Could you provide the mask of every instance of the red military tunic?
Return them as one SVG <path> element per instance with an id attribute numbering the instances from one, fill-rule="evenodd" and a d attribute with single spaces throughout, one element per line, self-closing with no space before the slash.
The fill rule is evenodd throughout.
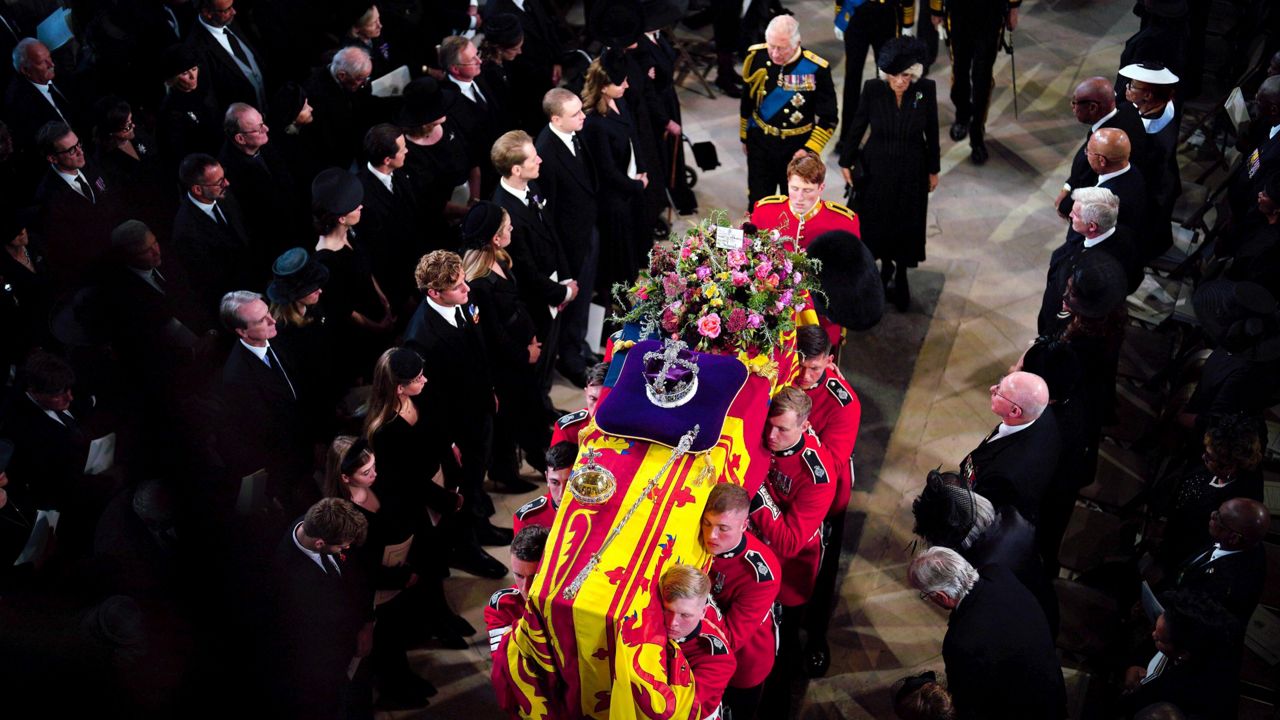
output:
<path id="1" fill-rule="evenodd" d="M 841 204 L 822 200 L 802 218 L 792 211 L 788 197 L 784 195 L 776 195 L 763 198 L 757 202 L 749 221 L 761 230 L 776 230 L 783 235 L 797 238 L 801 248 L 807 248 L 811 241 L 826 232 L 836 230 L 851 232 L 860 238 L 860 225 L 856 213 Z M 843 329 L 825 317 L 819 317 L 819 324 L 827 333 L 834 348 L 839 346 Z M 788 250 L 795 249 L 788 243 Z"/>
<path id="2" fill-rule="evenodd" d="M 513 516 L 513 533 L 519 533 L 523 527 L 531 525 L 538 525 L 551 528 L 555 518 L 558 508 L 553 501 L 549 492 L 526 503 L 516 510 Z"/>
<path id="3" fill-rule="evenodd" d="M 738 667 L 729 683 L 730 688 L 751 688 L 763 682 L 773 667 L 777 649 L 776 629 L 773 608 L 781 583 L 780 565 L 775 555 L 760 539 L 747 532 L 736 550 L 714 556 L 709 575 L 712 581 L 712 595 L 725 618 L 724 625 L 728 633 Z"/>
<path id="4" fill-rule="evenodd" d="M 834 516 L 844 511 L 848 507 L 853 481 L 852 458 L 860 422 L 861 408 L 859 399 L 845 378 L 836 370 L 829 368 L 813 387 L 804 390 L 813 403 L 809 418 L 813 431 L 818 435 L 824 449 L 832 460 L 832 469 L 837 475 L 835 498 L 827 516 Z"/>
<path id="5" fill-rule="evenodd" d="M 700 709 L 699 717 L 705 720 L 712 720 L 720 718 L 720 705 L 724 691 L 735 672 L 737 664 L 726 634 L 716 620 L 717 611 L 710 603 L 703 619 L 695 629 L 686 637 L 676 641 L 691 671 L 695 685 L 695 699 Z M 671 684 L 684 684 L 688 681 L 677 672 L 670 679 Z M 669 667 L 679 667 L 669 663 Z"/>
<path id="6" fill-rule="evenodd" d="M 753 504 L 753 510 L 750 516 L 760 538 L 765 541 L 782 562 L 782 585 L 779 592 L 779 600 L 783 606 L 797 606 L 806 602 L 812 593 L 821 560 L 822 549 L 821 524 L 831 506 L 835 493 L 835 484 L 827 468 L 821 444 L 816 435 L 806 432 L 798 443 L 788 450 L 772 453 L 771 466 L 767 477 Z"/>
<path id="7" fill-rule="evenodd" d="M 561 442 L 566 441 L 575 444 L 579 444 L 579 433 L 588 425 L 589 414 L 586 408 L 561 416 L 554 424 L 550 448 Z"/>
<path id="8" fill-rule="evenodd" d="M 498 653 L 516 622 L 523 616 L 525 608 L 525 598 L 515 587 L 507 587 L 494 592 L 484 610 L 484 618 L 488 632 L 490 653 Z"/>

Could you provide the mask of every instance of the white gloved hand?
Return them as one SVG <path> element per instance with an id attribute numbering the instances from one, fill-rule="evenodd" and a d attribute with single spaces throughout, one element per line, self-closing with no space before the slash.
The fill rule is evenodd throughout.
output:
<path id="1" fill-rule="evenodd" d="M 833 30 L 835 37 L 838 41 L 844 41 L 844 31 L 837 27 L 833 26 Z"/>
<path id="2" fill-rule="evenodd" d="M 902 36 L 907 37 L 916 37 L 916 30 L 914 26 L 912 27 L 907 27 L 902 30 Z"/>

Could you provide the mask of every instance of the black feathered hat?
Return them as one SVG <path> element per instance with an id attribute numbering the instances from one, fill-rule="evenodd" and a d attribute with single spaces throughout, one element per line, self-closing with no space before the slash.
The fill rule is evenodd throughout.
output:
<path id="1" fill-rule="evenodd" d="M 912 510 L 915 521 L 913 532 L 931 544 L 959 550 L 974 525 L 977 512 L 972 490 L 954 473 L 944 473 L 932 469 L 927 476 L 926 484 L 917 498 L 913 501 Z"/>
<path id="2" fill-rule="evenodd" d="M 313 205 L 332 215 L 343 216 L 349 214 L 363 203 L 363 186 L 356 177 L 339 168 L 329 168 L 320 172 L 313 181 L 312 186 Z"/>
<path id="3" fill-rule="evenodd" d="M 627 77 L 627 66 L 623 51 L 618 48 L 610 47 L 599 58 L 600 65 L 607 77 L 610 84 L 621 85 Z"/>
<path id="4" fill-rule="evenodd" d="M 436 80 L 430 77 L 421 77 L 410 82 L 404 90 L 402 105 L 396 117 L 396 124 L 404 128 L 415 128 L 435 122 L 446 115 L 447 111 L 443 94 Z"/>
<path id="5" fill-rule="evenodd" d="M 816 294 L 815 301 L 818 311 L 837 323 L 852 330 L 866 330 L 877 324 L 884 312 L 884 294 L 874 259 L 870 252 L 857 236 L 845 231 L 830 231 L 815 238 L 808 246 L 807 254 L 823 263 L 818 277 L 824 294 Z"/>
<path id="6" fill-rule="evenodd" d="M 886 74 L 893 75 L 899 74 L 916 64 L 922 64 L 926 53 L 923 43 L 914 37 L 903 36 L 889 40 L 882 48 L 877 57 L 877 67 Z"/>
<path id="7" fill-rule="evenodd" d="M 625 48 L 637 42 L 644 29 L 644 23 L 639 4 L 636 0 L 597 0 L 588 23 L 589 34 L 607 47 L 614 48 Z"/>
<path id="8" fill-rule="evenodd" d="M 516 15 L 508 13 L 496 13 L 485 20 L 483 27 L 484 39 L 486 43 L 501 47 L 513 47 L 518 44 L 523 37 L 523 30 Z"/>
<path id="9" fill-rule="evenodd" d="M 503 215 L 503 209 L 495 203 L 487 201 L 481 201 L 469 209 L 461 224 L 462 248 L 466 250 L 483 248 L 491 242 L 501 226 Z"/>
<path id="10" fill-rule="evenodd" d="M 160 60 L 160 71 L 162 79 L 169 80 L 199 65 L 197 56 L 187 45 L 179 43 L 171 46 L 163 51 Z"/>
<path id="11" fill-rule="evenodd" d="M 293 81 L 289 81 L 282 85 L 273 95 L 268 109 L 267 120 L 269 124 L 284 129 L 296 121 L 307 101 L 307 97 L 301 85 Z"/>

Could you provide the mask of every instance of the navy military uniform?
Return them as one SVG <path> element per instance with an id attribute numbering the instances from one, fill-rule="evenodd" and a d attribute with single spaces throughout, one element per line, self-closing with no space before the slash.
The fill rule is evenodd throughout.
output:
<path id="1" fill-rule="evenodd" d="M 944 19 L 952 58 L 951 100 L 955 108 L 955 122 L 951 130 L 951 138 L 958 141 L 968 135 L 975 162 L 980 164 L 986 160 L 985 125 L 993 82 L 993 68 L 1000 45 L 1000 39 L 1010 11 L 1019 9 L 1022 0 L 930 0 L 931 14 Z"/>
<path id="2" fill-rule="evenodd" d="M 900 35 L 903 29 L 913 27 L 915 18 L 915 0 L 837 0 L 835 9 L 836 15 L 834 25 L 843 35 L 843 41 L 846 54 L 845 78 L 841 113 L 843 118 L 841 144 L 844 140 L 844 130 L 852 126 L 852 119 L 858 105 L 862 86 L 863 68 L 869 47 L 874 51 L 873 57 L 878 57 L 883 46 L 887 41 Z"/>
<path id="3" fill-rule="evenodd" d="M 838 121 L 837 101 L 828 61 L 802 47 L 793 60 L 781 67 L 769 59 L 765 43 L 750 47 L 743 66 L 744 91 L 740 106 L 740 140 L 747 145 L 749 198 L 752 208 L 759 199 L 786 191 L 786 166 L 797 151 L 803 148 L 819 154 L 833 135 Z"/>

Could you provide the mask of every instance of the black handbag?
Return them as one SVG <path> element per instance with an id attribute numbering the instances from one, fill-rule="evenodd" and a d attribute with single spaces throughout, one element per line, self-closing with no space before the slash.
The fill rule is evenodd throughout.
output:
<path id="1" fill-rule="evenodd" d="M 713 170 L 721 165 L 715 145 L 709 141 L 694 143 L 685 134 L 684 141 L 690 144 L 695 160 L 696 164 L 700 170 L 705 171 Z"/>

